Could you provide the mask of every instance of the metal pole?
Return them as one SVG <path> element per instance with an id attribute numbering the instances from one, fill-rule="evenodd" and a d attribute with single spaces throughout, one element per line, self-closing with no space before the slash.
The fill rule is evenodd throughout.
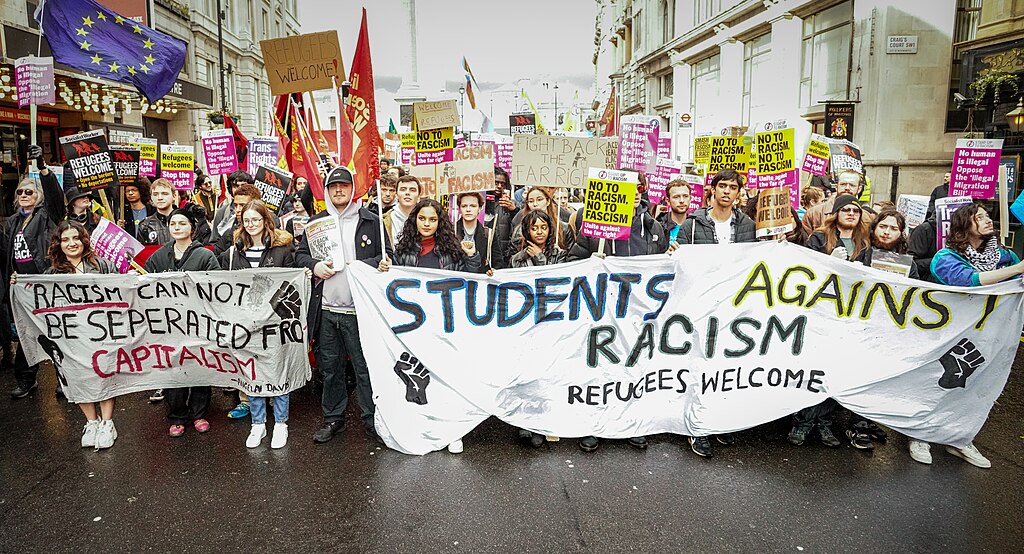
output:
<path id="1" fill-rule="evenodd" d="M 558 114 L 557 93 L 558 87 L 557 82 L 554 86 L 554 127 L 557 131 L 558 125 Z"/>
<path id="2" fill-rule="evenodd" d="M 224 59 L 223 36 L 223 25 L 224 13 L 222 9 L 222 0 L 217 0 L 217 30 L 218 44 L 219 66 L 221 105 L 223 114 L 227 114 L 226 103 L 226 92 L 224 78 Z"/>

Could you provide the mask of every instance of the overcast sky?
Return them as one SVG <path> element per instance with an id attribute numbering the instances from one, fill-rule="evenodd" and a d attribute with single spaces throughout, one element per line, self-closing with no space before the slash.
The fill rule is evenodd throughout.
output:
<path id="1" fill-rule="evenodd" d="M 558 83 L 559 113 L 563 112 L 578 89 L 580 102 L 592 101 L 595 0 L 518 0 L 512 1 L 418 0 L 417 5 L 418 64 L 421 89 L 428 98 L 458 97 L 457 90 L 462 81 L 461 58 L 465 55 L 482 90 L 477 95 L 478 108 L 489 111 L 491 99 L 494 103 L 494 118 L 498 127 L 507 126 L 507 114 L 514 105 L 514 93 L 493 92 L 501 89 L 515 91 L 524 86 L 535 103 L 550 106 L 554 96 L 551 87 L 544 88 L 543 82 Z M 334 29 L 338 31 L 347 70 L 351 64 L 359 29 L 362 7 L 366 7 L 375 82 L 380 123 L 386 125 L 388 116 L 397 119 L 398 108 L 392 101 L 408 62 L 407 49 L 403 34 L 407 32 L 401 0 L 299 0 L 299 16 L 303 33 Z M 466 103 L 466 125 L 471 126 L 480 118 L 473 118 Z M 598 79 L 598 87 L 607 85 L 607 70 Z M 541 107 L 542 117 L 552 116 Z M 441 95 L 442 88 L 452 92 Z"/>

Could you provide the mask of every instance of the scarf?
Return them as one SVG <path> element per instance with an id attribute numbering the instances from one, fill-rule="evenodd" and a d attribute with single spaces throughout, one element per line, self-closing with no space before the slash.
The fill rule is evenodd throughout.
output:
<path id="1" fill-rule="evenodd" d="M 418 256 L 423 256 L 433 250 L 434 250 L 436 240 L 436 236 L 432 236 L 428 238 L 423 238 L 421 242 L 421 248 Z"/>
<path id="2" fill-rule="evenodd" d="M 977 271 L 982 272 L 995 270 L 1001 258 L 1001 252 L 996 237 L 992 236 L 985 243 L 981 251 L 975 250 L 972 245 L 967 245 L 964 255 L 969 262 Z"/>

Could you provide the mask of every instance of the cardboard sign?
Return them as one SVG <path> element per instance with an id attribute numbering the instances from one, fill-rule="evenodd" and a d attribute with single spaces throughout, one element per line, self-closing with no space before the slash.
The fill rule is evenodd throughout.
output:
<path id="1" fill-rule="evenodd" d="M 851 170 L 859 174 L 863 175 L 864 173 L 859 146 L 848 141 L 844 140 L 831 140 L 829 144 L 830 157 L 829 164 L 829 170 L 832 174 L 833 178 L 838 182 L 838 176 L 842 171 Z"/>
<path id="2" fill-rule="evenodd" d="M 183 145 L 160 145 L 160 169 L 161 177 L 170 181 L 174 186 L 176 191 L 191 191 L 194 187 L 195 174 L 194 169 L 194 147 Z"/>
<path id="3" fill-rule="evenodd" d="M 924 222 L 927 214 L 928 205 L 930 200 L 929 196 L 919 195 L 900 194 L 897 200 L 896 207 L 897 211 L 903 215 L 906 221 L 908 230 L 912 229 Z"/>
<path id="4" fill-rule="evenodd" d="M 276 96 L 299 92 L 327 89 L 332 87 L 332 76 L 339 84 L 347 80 L 337 31 L 332 30 L 260 41 L 261 50 L 269 80 L 272 95 Z"/>
<path id="5" fill-rule="evenodd" d="M 131 261 L 144 249 L 143 245 L 130 234 L 105 218 L 101 218 L 96 228 L 90 235 L 92 248 L 97 256 L 113 263 L 121 274 L 127 273 L 131 268 Z"/>
<path id="6" fill-rule="evenodd" d="M 247 166 L 246 171 L 251 175 L 255 173 L 260 166 L 264 166 L 273 167 L 277 166 L 279 159 L 279 142 L 276 137 L 266 136 L 256 136 L 249 140 L 246 164 Z"/>
<path id="7" fill-rule="evenodd" d="M 120 186 L 133 185 L 139 176 L 141 151 L 138 147 L 126 145 L 110 145 L 110 149 L 112 153 L 114 169 Z"/>
<path id="8" fill-rule="evenodd" d="M 277 213 L 284 203 L 284 199 L 294 176 L 290 172 L 280 169 L 275 166 L 260 166 L 257 171 L 254 177 L 255 185 L 261 192 L 262 200 L 268 209 L 273 213 Z"/>
<path id="9" fill-rule="evenodd" d="M 617 162 L 618 139 L 614 137 L 608 138 L 585 138 L 538 135 L 516 134 L 513 138 L 512 174 L 517 184 L 536 186 L 563 187 L 584 187 L 589 168 L 601 168 L 614 169 Z"/>
<path id="10" fill-rule="evenodd" d="M 157 165 L 158 143 L 157 139 L 151 138 L 138 138 L 128 145 L 133 146 L 140 147 L 140 176 L 155 176 Z"/>
<path id="11" fill-rule="evenodd" d="M 418 102 L 414 103 L 415 130 L 420 131 L 458 127 L 460 123 L 457 105 L 455 100 L 439 100 L 441 101 Z"/>
<path id="12" fill-rule="evenodd" d="M 594 168 L 589 168 L 581 234 L 598 239 L 621 240 L 629 239 L 634 209 L 634 204 L 639 178 L 637 172 Z"/>
<path id="13" fill-rule="evenodd" d="M 999 163 L 1002 151 L 1003 139 L 958 139 L 955 150 L 949 192 L 950 196 L 967 196 L 980 199 L 995 199 L 998 184 L 999 168 Z"/>
<path id="14" fill-rule="evenodd" d="M 660 204 L 665 197 L 666 189 L 668 182 L 679 176 L 682 172 L 683 165 L 681 161 L 677 161 L 673 159 L 659 157 L 657 163 L 655 171 L 647 176 L 647 181 L 648 185 L 647 190 L 648 198 L 652 206 Z"/>
<path id="15" fill-rule="evenodd" d="M 815 175 L 826 175 L 828 170 L 828 166 L 830 154 L 828 139 L 822 135 L 812 134 L 805 157 L 803 162 L 802 171 Z"/>
<path id="16" fill-rule="evenodd" d="M 790 187 L 780 187 L 761 189 L 757 197 L 756 228 L 756 234 L 758 238 L 782 235 L 795 229 L 795 222 L 793 218 L 790 200 Z"/>
<path id="17" fill-rule="evenodd" d="M 384 138 L 383 149 L 385 158 L 391 160 L 398 160 L 400 155 L 400 150 L 401 144 L 400 135 L 396 133 L 385 133 Z"/>
<path id="18" fill-rule="evenodd" d="M 661 125 L 659 117 L 647 115 L 632 115 L 620 117 L 620 139 L 618 151 L 617 167 L 621 169 L 631 169 L 646 173 L 653 172 L 656 166 Z"/>
<path id="19" fill-rule="evenodd" d="M 536 134 L 537 129 L 536 124 L 536 115 L 531 112 L 527 113 L 514 113 L 509 116 L 510 132 L 512 135 L 521 134 L 526 134 L 531 135 Z"/>
<path id="20" fill-rule="evenodd" d="M 235 149 L 232 129 L 214 129 L 202 133 L 202 142 L 207 174 L 213 176 L 229 174 L 238 169 L 238 160 Z"/>
<path id="21" fill-rule="evenodd" d="M 935 203 L 936 231 L 936 249 L 939 250 L 945 248 L 953 213 L 961 207 L 973 203 L 973 199 L 969 197 L 955 196 L 937 199 Z"/>
<path id="22" fill-rule="evenodd" d="M 454 161 L 454 128 L 448 128 L 420 131 L 416 132 L 414 164 L 419 165 L 435 164 Z"/>
<path id="23" fill-rule="evenodd" d="M 855 104 L 846 104 L 826 103 L 825 110 L 825 128 L 826 136 L 833 139 L 852 140 L 853 136 L 854 114 L 855 108 Z"/>
<path id="24" fill-rule="evenodd" d="M 95 189 L 107 187 L 117 183 L 117 177 L 114 169 L 112 157 L 103 130 L 100 129 L 59 138 L 64 155 L 68 160 L 77 185 L 84 189 Z"/>
<path id="25" fill-rule="evenodd" d="M 45 57 L 25 56 L 17 59 L 15 65 L 15 73 L 16 89 L 19 107 L 30 105 L 53 104 L 56 100 L 53 57 Z"/>
<path id="26" fill-rule="evenodd" d="M 871 267 L 876 269 L 909 277 L 914 260 L 913 256 L 906 254 L 899 254 L 895 252 L 887 250 L 883 250 L 872 247 Z"/>
<path id="27" fill-rule="evenodd" d="M 710 158 L 710 135 L 705 135 L 703 136 L 699 136 L 694 139 L 694 163 L 698 165 L 708 165 Z"/>
<path id="28" fill-rule="evenodd" d="M 439 164 L 415 165 L 410 168 L 410 174 L 418 178 L 429 196 L 437 198 L 445 198 L 449 195 L 470 192 L 480 192 L 495 189 L 493 148 L 488 144 L 479 144 L 464 148 L 454 150 L 453 160 Z"/>

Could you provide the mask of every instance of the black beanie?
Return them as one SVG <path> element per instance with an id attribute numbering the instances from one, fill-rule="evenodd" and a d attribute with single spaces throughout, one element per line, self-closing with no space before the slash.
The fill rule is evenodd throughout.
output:
<path id="1" fill-rule="evenodd" d="M 835 199 L 831 213 L 834 214 L 838 214 L 841 209 L 846 206 L 851 204 L 856 205 L 859 209 L 860 205 L 855 197 L 847 194 L 839 195 L 836 199 Z"/>
<path id="2" fill-rule="evenodd" d="M 192 227 L 191 235 L 194 237 L 199 227 L 200 222 L 200 218 L 205 218 L 205 209 L 192 203 L 186 203 L 183 207 L 175 209 L 170 215 L 169 219 L 177 215 L 182 215 L 188 219 Z"/>

